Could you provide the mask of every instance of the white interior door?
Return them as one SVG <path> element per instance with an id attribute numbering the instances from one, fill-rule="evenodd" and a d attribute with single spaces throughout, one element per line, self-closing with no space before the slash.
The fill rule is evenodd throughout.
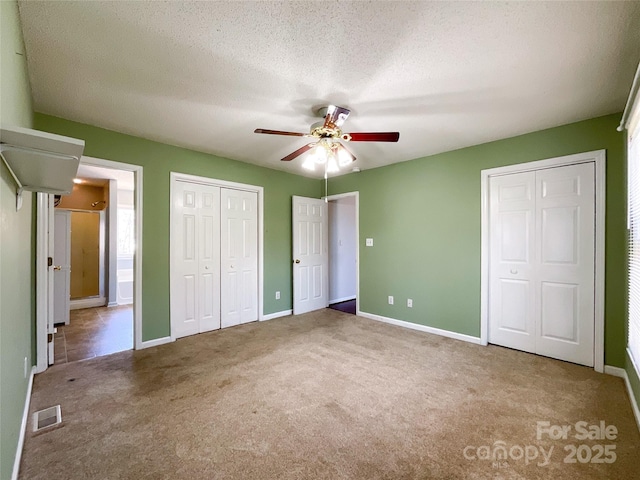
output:
<path id="1" fill-rule="evenodd" d="M 595 192 L 594 188 L 595 168 L 593 162 L 577 165 L 536 171 L 537 188 L 536 217 L 536 240 L 538 263 L 538 299 L 536 316 L 538 320 L 536 353 L 589 366 L 594 366 L 594 321 L 595 315 L 594 302 Z"/>
<path id="2" fill-rule="evenodd" d="M 595 172 L 593 163 L 580 164 L 490 178 L 490 243 L 489 342 L 589 366 L 594 365 L 594 336 L 595 314 L 594 302 L 595 232 Z"/>
<path id="3" fill-rule="evenodd" d="M 535 353 L 535 232 L 534 228 L 535 208 L 535 172 L 527 172 L 490 178 L 490 211 L 489 228 L 491 233 L 490 254 L 490 321 L 489 330 L 491 343 L 506 346 L 528 352 Z"/>
<path id="4" fill-rule="evenodd" d="M 172 265 L 171 278 L 171 317 L 173 334 L 177 338 L 220 328 L 220 305 L 219 260 L 220 242 L 220 189 L 217 187 L 177 181 L 174 186 L 173 203 L 173 224 L 171 230 Z"/>
<path id="5" fill-rule="evenodd" d="M 221 197 L 221 324 L 222 328 L 258 320 L 258 247 L 257 242 L 258 236 L 257 193 L 225 188 L 221 188 Z"/>
<path id="6" fill-rule="evenodd" d="M 71 247 L 71 212 L 67 210 L 55 210 L 54 215 L 54 238 L 53 261 L 54 267 L 53 278 L 53 287 L 54 305 L 53 310 L 54 314 L 53 323 L 56 324 L 63 323 L 69 325 L 70 301 L 70 269 Z"/>
<path id="7" fill-rule="evenodd" d="M 299 314 L 327 307 L 328 303 L 328 230 L 327 203 L 323 200 L 303 197 L 293 196 L 292 228 L 293 234 L 293 270 L 294 290 L 293 313 Z"/>
<path id="8" fill-rule="evenodd" d="M 54 308 L 55 303 L 54 286 L 54 278 L 56 270 L 53 262 L 53 258 L 55 247 L 54 201 L 54 196 L 48 193 L 46 203 L 47 203 L 46 212 L 46 238 L 48 262 L 47 273 L 47 286 L 46 290 L 47 302 L 46 314 L 47 318 L 46 326 L 47 340 L 47 361 L 48 365 L 54 365 L 54 352 L 55 323 Z"/>

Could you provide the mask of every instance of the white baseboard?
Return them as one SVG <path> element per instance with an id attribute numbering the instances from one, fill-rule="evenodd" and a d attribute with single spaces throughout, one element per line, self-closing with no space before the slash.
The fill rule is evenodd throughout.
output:
<path id="1" fill-rule="evenodd" d="M 480 345 L 482 340 L 479 337 L 475 337 L 468 335 L 423 325 L 391 318 L 365 312 L 359 311 L 358 310 L 357 315 L 374 320 L 406 328 L 433 334 Z"/>
<path id="2" fill-rule="evenodd" d="M 118 302 L 116 301 L 114 302 L 109 302 L 107 305 L 107 307 L 114 307 L 118 306 Z"/>
<path id="3" fill-rule="evenodd" d="M 604 368 L 604 373 L 614 376 L 622 378 L 624 380 L 627 390 L 638 428 L 640 431 L 640 410 L 630 383 L 628 375 L 625 369 L 613 366 L 605 365 Z"/>
<path id="4" fill-rule="evenodd" d="M 333 304 L 357 299 L 355 295 L 352 296 L 350 296 L 334 299 L 329 300 L 329 305 Z"/>
<path id="5" fill-rule="evenodd" d="M 96 297 L 92 298 L 73 300 L 70 301 L 70 310 L 82 309 L 87 308 L 106 306 L 106 297 Z"/>
<path id="6" fill-rule="evenodd" d="M 149 348 L 165 344 L 170 343 L 174 341 L 171 336 L 166 336 L 168 337 L 162 337 L 160 338 L 147 341 L 143 341 L 139 343 L 138 349 L 142 349 Z"/>
<path id="7" fill-rule="evenodd" d="M 263 315 L 263 316 L 260 321 L 265 321 L 274 319 L 286 316 L 292 315 L 292 309 L 273 313 L 267 315 Z"/>
<path id="8" fill-rule="evenodd" d="M 16 452 L 11 480 L 17 480 L 18 478 L 21 459 L 26 432 L 26 431 L 32 388 L 35 372 L 36 374 L 36 366 L 32 367 L 27 389 L 20 431 Z"/>

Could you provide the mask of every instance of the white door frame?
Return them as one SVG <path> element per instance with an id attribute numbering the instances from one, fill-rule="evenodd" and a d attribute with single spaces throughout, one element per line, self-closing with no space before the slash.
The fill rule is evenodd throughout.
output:
<path id="1" fill-rule="evenodd" d="M 356 223 L 355 227 L 356 245 L 356 315 L 360 315 L 360 296 L 359 267 L 360 263 L 359 258 L 359 248 L 360 244 L 359 237 L 359 191 L 354 191 L 322 197 L 327 201 L 339 200 L 338 199 L 349 197 L 355 197 L 355 215 Z M 329 249 L 329 258 L 331 258 L 332 253 Z"/>
<path id="2" fill-rule="evenodd" d="M 257 193 L 258 197 L 258 223 L 257 227 L 258 231 L 258 321 L 263 321 L 263 291 L 264 287 L 263 278 L 263 264 L 264 214 L 264 188 L 259 186 L 228 181 L 176 172 L 170 172 L 170 252 L 174 251 L 171 246 L 171 230 L 174 220 L 173 197 L 176 182 L 180 181 L 205 185 L 248 191 Z M 171 341 L 175 341 L 173 322 L 170 317 L 171 333 L 170 337 Z M 170 280 L 172 275 L 173 265 L 173 261 L 172 254 L 170 253 Z"/>
<path id="3" fill-rule="evenodd" d="M 49 195 L 38 192 L 36 206 L 36 352 L 36 373 L 41 373 L 47 369 L 47 316 L 50 308 L 48 304 L 49 292 L 47 281 L 49 274 L 49 269 L 47 265 L 48 250 L 46 233 Z M 134 305 L 133 316 L 134 326 L 133 330 L 134 344 L 134 349 L 140 349 L 145 347 L 142 341 L 142 246 L 143 234 L 142 230 L 143 220 L 143 167 L 136 165 L 85 156 L 81 157 L 80 163 L 88 165 L 127 171 L 134 173 L 135 191 L 134 199 L 136 251 L 134 257 Z"/>
<path id="4" fill-rule="evenodd" d="M 595 163 L 595 169 L 595 303 L 594 360 L 594 369 L 599 372 L 604 372 L 604 314 L 605 274 L 605 232 L 606 150 L 593 151 L 520 164 L 494 168 L 481 171 L 481 338 L 481 344 L 486 346 L 488 342 L 489 273 L 489 177 L 585 163 Z"/>

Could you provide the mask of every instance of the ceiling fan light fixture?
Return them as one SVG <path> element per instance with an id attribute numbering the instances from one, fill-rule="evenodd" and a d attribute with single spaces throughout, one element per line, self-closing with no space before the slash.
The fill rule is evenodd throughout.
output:
<path id="1" fill-rule="evenodd" d="M 288 131 L 261 129 L 254 129 L 255 133 L 314 138 L 315 142 L 303 146 L 281 159 L 286 163 L 306 153 L 306 157 L 303 163 L 305 169 L 314 170 L 313 166 L 316 164 L 324 166 L 325 176 L 327 172 L 333 173 L 338 172 L 340 168 L 348 166 L 357 159 L 341 142 L 397 142 L 399 138 L 399 132 L 374 132 L 342 133 L 342 126 L 348 118 L 351 112 L 349 109 L 331 104 L 314 109 L 314 113 L 325 119 L 313 124 L 308 134 Z"/>
<path id="2" fill-rule="evenodd" d="M 311 154 L 314 159 L 315 163 L 320 164 L 324 164 L 327 162 L 328 154 L 327 148 L 322 144 L 318 143 L 314 148 L 312 154 Z"/>
<path id="3" fill-rule="evenodd" d="M 338 173 L 339 169 L 338 164 L 334 155 L 330 155 L 328 161 L 327 160 L 326 172 L 329 173 Z"/>

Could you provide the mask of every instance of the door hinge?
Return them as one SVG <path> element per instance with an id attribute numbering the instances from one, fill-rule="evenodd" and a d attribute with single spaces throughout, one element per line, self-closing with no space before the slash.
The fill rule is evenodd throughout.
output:
<path id="1" fill-rule="evenodd" d="M 54 334 L 50 333 L 48 334 L 47 335 L 47 343 L 52 343 L 53 341 L 53 335 Z"/>

